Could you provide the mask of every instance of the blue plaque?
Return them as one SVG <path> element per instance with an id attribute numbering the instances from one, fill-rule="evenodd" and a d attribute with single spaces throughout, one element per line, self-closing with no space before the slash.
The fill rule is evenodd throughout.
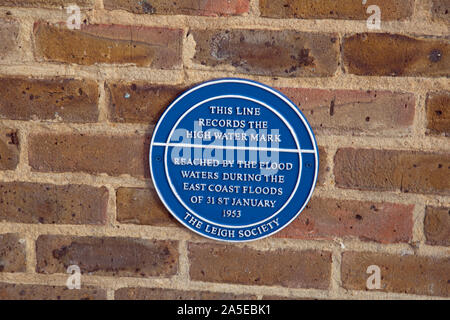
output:
<path id="1" fill-rule="evenodd" d="M 150 169 L 155 188 L 163 203 L 176 219 L 191 230 L 208 238 L 225 241 L 242 242 L 263 238 L 278 232 L 296 218 L 304 208 L 312 195 L 317 179 L 319 162 L 317 146 L 313 132 L 300 110 L 283 94 L 261 83 L 242 79 L 220 79 L 201 84 L 189 90 L 176 99 L 165 111 L 155 127 L 150 148 Z"/>

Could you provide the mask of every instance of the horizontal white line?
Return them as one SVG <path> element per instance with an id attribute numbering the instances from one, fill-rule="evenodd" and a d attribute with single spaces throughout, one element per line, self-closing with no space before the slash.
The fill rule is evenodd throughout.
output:
<path id="1" fill-rule="evenodd" d="M 164 143 L 154 142 L 153 144 L 154 146 L 175 147 L 191 147 L 196 148 L 219 149 L 241 150 L 258 151 L 267 151 L 276 152 L 299 153 L 314 153 L 314 150 L 302 149 L 301 150 L 297 149 L 270 148 L 260 147 L 244 147 L 234 146 L 212 145 L 201 145 L 197 144 L 179 143 Z"/>

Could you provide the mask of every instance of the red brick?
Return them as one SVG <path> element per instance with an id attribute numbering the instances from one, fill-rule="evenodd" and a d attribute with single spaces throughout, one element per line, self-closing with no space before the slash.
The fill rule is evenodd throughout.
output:
<path id="1" fill-rule="evenodd" d="M 389 203 L 367 202 L 347 200 L 339 200 L 320 198 L 313 198 L 299 217 L 276 235 L 276 237 L 285 238 L 308 239 L 324 239 L 331 240 L 337 237 L 342 238 L 350 238 L 354 237 L 366 241 L 373 241 L 384 243 L 409 242 L 412 238 L 413 219 L 412 218 L 414 206 Z"/>
<path id="2" fill-rule="evenodd" d="M 154 288 L 123 288 L 115 291 L 115 299 L 118 300 L 256 300 L 256 296 L 250 295 L 239 295 L 231 293 L 204 291 L 193 290 L 195 291 Z"/>
<path id="3" fill-rule="evenodd" d="M 10 273 L 19 272 L 26 272 L 26 259 L 25 244 L 25 240 L 21 240 L 21 237 L 17 234 L 8 233 L 10 234 L 0 234 L 0 272 L 12 272 Z"/>
<path id="4" fill-rule="evenodd" d="M 94 174 L 98 174 L 105 173 L 112 176 L 118 176 L 124 174 L 139 177 L 149 177 L 148 156 L 150 140 L 150 136 L 140 135 L 121 136 L 103 135 L 67 134 L 32 134 L 29 139 L 29 163 L 33 171 L 48 172 L 84 172 Z"/>
<path id="5" fill-rule="evenodd" d="M 0 95 L 2 98 L 0 101 L 0 118 L 19 120 L 58 120 L 66 122 L 96 122 L 98 118 L 98 87 L 96 81 L 85 80 L 63 79 L 58 78 L 50 79 L 3 78 L 0 78 Z"/>
<path id="6" fill-rule="evenodd" d="M 325 176 L 327 171 L 329 171 L 329 167 L 327 167 L 327 153 L 325 149 L 326 148 L 320 147 L 318 148 L 319 152 L 319 170 L 317 182 L 318 185 L 323 185 L 325 181 Z"/>
<path id="7" fill-rule="evenodd" d="M 71 290 L 66 287 L 60 286 L 36 285 L 0 283 L 0 300 L 106 300 L 106 291 L 101 289 L 93 288 L 84 288 Z"/>
<path id="8" fill-rule="evenodd" d="M 346 188 L 377 191 L 394 191 L 431 194 L 439 194 L 446 195 L 450 194 L 450 179 L 442 179 L 447 176 L 450 169 L 450 154 L 446 153 L 442 154 L 408 151 L 363 149 L 343 148 L 338 150 L 335 157 L 335 170 L 334 172 L 337 186 L 341 188 Z"/>
<path id="9" fill-rule="evenodd" d="M 438 258 L 412 255 L 400 256 L 389 254 L 361 252 L 344 252 L 342 259 L 342 283 L 344 288 L 351 290 L 366 290 L 366 283 L 367 279 L 370 275 L 366 273 L 367 269 L 370 265 L 375 265 L 379 267 L 381 271 L 381 291 L 411 294 L 427 295 L 448 297 L 450 292 L 450 258 Z"/>
<path id="10" fill-rule="evenodd" d="M 275 251 L 261 251 L 247 247 L 240 248 L 232 245 L 225 245 L 190 243 L 188 247 L 190 264 L 190 276 L 192 280 L 208 282 L 230 283 L 250 285 L 276 285 L 293 288 L 305 288 L 328 289 L 331 271 L 331 253 L 311 250 L 297 251 L 289 249 L 279 249 Z"/>
<path id="11" fill-rule="evenodd" d="M 18 45 L 19 27 L 20 29 L 18 22 L 12 19 L 8 19 L 0 18 L 0 61 L 6 58 L 11 58 L 18 53 L 19 49 Z M 1 6 L 1 0 L 0 1 Z"/>
<path id="12" fill-rule="evenodd" d="M 13 170 L 17 167 L 19 160 L 20 147 L 20 143 L 18 135 L 18 131 L 4 126 L 0 125 L 0 170 Z"/>
<path id="13" fill-rule="evenodd" d="M 430 38 L 405 36 L 397 34 L 377 33 L 365 33 L 363 34 L 357 34 L 345 37 L 343 44 L 343 59 L 346 72 L 353 74 L 365 76 L 413 76 L 436 77 L 444 77 L 450 75 L 450 45 L 448 40 L 441 38 Z"/>
<path id="14" fill-rule="evenodd" d="M 69 30 L 64 24 L 54 25 L 43 22 L 37 22 L 34 27 L 34 33 L 36 48 L 36 56 L 38 60 L 71 63 L 83 65 L 91 65 L 103 63 L 108 64 L 132 64 L 143 67 L 162 69 L 181 68 L 182 40 L 183 31 L 179 29 L 117 25 L 82 25 L 81 30 Z"/>
<path id="15" fill-rule="evenodd" d="M 42 235 L 36 240 L 37 272 L 46 274 L 65 273 L 69 265 L 79 265 L 82 274 L 133 277 L 151 277 L 155 276 L 164 277 L 175 275 L 178 268 L 178 246 L 176 241 L 149 240 L 134 238 L 107 238 Z"/>
<path id="16" fill-rule="evenodd" d="M 337 19 L 366 20 L 371 14 L 367 14 L 367 9 L 370 5 L 375 4 L 381 9 L 382 21 L 403 20 L 412 16 L 414 5 L 414 0 L 399 0 L 395 1 L 389 0 L 378 0 L 374 3 L 369 2 L 364 6 L 361 0 L 267 0 L 260 0 L 259 4 L 261 16 L 273 18 L 290 18 L 313 19 Z"/>
<path id="17" fill-rule="evenodd" d="M 328 132 L 338 134 L 357 134 L 380 135 L 408 134 L 413 123 L 415 110 L 415 102 L 414 95 L 410 93 L 405 93 L 382 91 L 338 90 L 309 89 L 299 88 L 280 88 L 278 89 L 288 96 L 293 102 L 297 104 L 308 119 L 315 132 Z"/>
<path id="18" fill-rule="evenodd" d="M 4 6 L 15 7 L 17 6 L 22 7 L 47 8 L 58 8 L 65 7 L 69 5 L 75 4 L 82 8 L 91 8 L 94 6 L 95 0 L 71 0 L 68 5 L 67 0 L 0 0 L 0 6 Z"/>
<path id="19" fill-rule="evenodd" d="M 257 75 L 295 77 L 300 76 L 330 76 L 334 74 L 338 65 L 339 43 L 337 34 L 307 33 L 290 30 L 275 31 L 271 30 L 195 30 L 191 32 L 196 43 L 196 48 L 193 62 L 211 67 L 217 70 L 234 68 L 238 72 Z"/>
<path id="20" fill-rule="evenodd" d="M 426 214 L 424 224 L 424 229 L 426 240 L 428 244 L 433 245 L 450 246 L 450 207 L 426 207 Z"/>
<path id="21" fill-rule="evenodd" d="M 104 0 L 104 7 L 108 10 L 125 10 L 133 13 L 144 14 L 180 15 L 218 16 L 225 16 L 240 15 L 248 13 L 250 0 L 208 0 L 204 1 L 192 0 L 178 0 L 174 2 L 163 0 L 140 1 L 124 0 Z"/>
<path id="22" fill-rule="evenodd" d="M 449 11 L 450 9 L 450 1 L 448 0 L 432 0 L 432 6 L 431 11 L 433 18 L 437 20 L 441 20 L 448 24 L 450 23 Z"/>
<path id="23" fill-rule="evenodd" d="M 158 226 L 175 226 L 177 225 L 176 221 L 163 205 L 154 189 L 144 188 L 119 188 L 116 193 L 117 209 L 117 220 L 121 223 Z"/>
<path id="24" fill-rule="evenodd" d="M 98 225 L 106 223 L 108 196 L 108 192 L 105 187 L 99 188 L 82 185 L 57 185 L 22 182 L 0 182 L 0 193 L 2 196 L 0 202 L 0 220 L 11 222 L 24 223 L 65 224 L 91 224 Z"/>
<path id="25" fill-rule="evenodd" d="M 427 125 L 428 133 L 434 135 L 439 135 L 450 136 L 450 92 L 437 92 L 428 94 L 426 103 L 427 115 Z"/>
<path id="26" fill-rule="evenodd" d="M 108 108 L 110 121 L 117 122 L 156 124 L 163 112 L 176 97 L 187 89 L 176 86 L 169 86 L 153 85 L 142 82 L 120 82 L 108 82 L 105 88 L 109 95 L 109 101 Z"/>

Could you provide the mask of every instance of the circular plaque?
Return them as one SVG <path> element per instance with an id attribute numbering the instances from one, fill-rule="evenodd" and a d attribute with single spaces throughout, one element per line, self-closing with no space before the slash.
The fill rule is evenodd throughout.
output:
<path id="1" fill-rule="evenodd" d="M 174 217 L 189 229 L 206 237 L 218 240 L 243 242 L 264 238 L 284 228 L 299 215 L 309 200 L 314 189 L 318 172 L 318 150 L 313 132 L 300 110 L 283 94 L 263 84 L 243 79 L 220 79 L 201 84 L 187 91 L 175 100 L 165 111 L 155 127 L 150 148 L 150 169 L 154 185 L 161 200 Z"/>

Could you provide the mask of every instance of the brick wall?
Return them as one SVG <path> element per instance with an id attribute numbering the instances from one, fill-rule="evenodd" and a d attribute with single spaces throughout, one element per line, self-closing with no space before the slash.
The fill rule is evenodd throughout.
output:
<path id="1" fill-rule="evenodd" d="M 63 0 L 0 0 L 0 298 L 91 299 L 211 298 L 215 299 L 318 298 L 448 298 L 450 294 L 450 89 L 449 0 L 369 0 L 365 7 L 360 0 L 191 0 L 165 1 L 95 0 L 69 1 L 81 6 L 81 30 L 66 29 L 67 15 Z M 173 220 L 157 198 L 149 176 L 147 157 L 153 126 L 168 103 L 182 91 L 201 81 L 230 76 L 246 77 L 276 87 L 298 104 L 314 128 L 320 148 L 320 180 L 307 209 L 286 229 L 272 237 L 251 243 L 228 245 L 200 238 Z M 77 263 L 83 272 L 81 290 L 66 290 L 67 266 Z M 369 30 L 366 25 L 368 5 L 379 5 L 382 15 L 381 30 Z M 368 265 L 379 265 L 382 277 L 380 290 L 367 290 Z"/>

